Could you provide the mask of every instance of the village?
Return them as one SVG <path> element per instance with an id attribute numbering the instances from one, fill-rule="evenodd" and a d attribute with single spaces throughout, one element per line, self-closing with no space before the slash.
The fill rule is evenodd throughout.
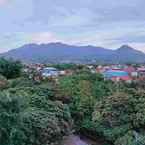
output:
<path id="1" fill-rule="evenodd" d="M 145 65 L 143 64 L 138 65 L 134 64 L 126 64 L 120 65 L 122 64 L 114 65 L 89 65 L 71 64 L 71 65 L 76 67 L 57 68 L 55 65 L 36 64 L 26 64 L 23 66 L 25 66 L 23 70 L 24 73 L 28 74 L 29 78 L 34 79 L 34 80 L 39 82 L 39 81 L 47 79 L 53 79 L 57 80 L 58 77 L 63 76 L 67 76 L 75 74 L 78 70 L 85 70 L 90 72 L 94 74 L 101 74 L 104 78 L 104 80 L 110 80 L 114 82 L 118 82 L 122 81 L 127 83 L 138 82 L 144 80 L 145 80 Z M 68 64 L 62 64 L 65 65 L 70 65 Z"/>

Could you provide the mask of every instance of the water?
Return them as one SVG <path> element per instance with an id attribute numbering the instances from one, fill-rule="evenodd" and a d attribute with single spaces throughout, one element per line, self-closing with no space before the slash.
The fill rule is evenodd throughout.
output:
<path id="1" fill-rule="evenodd" d="M 85 138 L 81 139 L 83 138 L 80 138 L 80 136 L 74 135 L 70 135 L 70 136 L 65 138 L 63 142 L 63 145 L 103 145 L 100 141 L 96 142 L 98 141 L 93 141 L 89 139 Z"/>
<path id="2" fill-rule="evenodd" d="M 73 135 L 70 136 L 64 139 L 63 144 L 64 145 L 91 145 L 85 142 L 86 141 L 81 140 L 79 136 Z"/>

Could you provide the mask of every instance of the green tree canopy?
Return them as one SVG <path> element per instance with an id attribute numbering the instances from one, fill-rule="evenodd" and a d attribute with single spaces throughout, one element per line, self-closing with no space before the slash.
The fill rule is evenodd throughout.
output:
<path id="1" fill-rule="evenodd" d="M 20 76 L 22 67 L 22 65 L 20 61 L 15 61 L 11 59 L 7 60 L 8 59 L 1 58 L 0 61 L 0 74 L 4 76 L 8 79 L 15 78 L 19 76 Z"/>
<path id="2" fill-rule="evenodd" d="M 98 134 L 102 135 L 103 136 L 107 139 L 113 142 L 126 134 L 130 131 L 136 131 L 136 129 L 139 133 L 144 127 L 145 123 L 145 93 L 135 90 L 130 94 L 122 93 L 116 93 L 113 95 L 109 97 L 106 97 L 96 103 L 96 106 L 94 112 L 92 116 L 93 119 L 92 120 L 95 127 L 94 128 Z M 131 144 L 122 144 L 125 145 L 133 145 Z"/>
<path id="3" fill-rule="evenodd" d="M 8 91 L 5 91 L 0 93 L 0 142 L 1 145 L 48 145 L 55 144 L 59 145 L 62 140 L 62 136 L 70 134 L 72 122 L 68 107 L 60 102 L 51 101 L 46 98 L 48 97 L 42 96 L 32 95 L 24 96 L 16 94 L 12 94 Z"/>

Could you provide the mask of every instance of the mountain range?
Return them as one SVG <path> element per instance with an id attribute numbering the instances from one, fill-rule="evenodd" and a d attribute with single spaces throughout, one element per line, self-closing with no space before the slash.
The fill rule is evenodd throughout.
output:
<path id="1" fill-rule="evenodd" d="M 16 49 L 14 49 L 0 55 L 2 57 L 17 59 L 18 59 L 25 62 L 29 62 L 48 63 L 70 63 L 68 62 L 77 63 L 97 63 L 95 62 L 102 63 L 145 63 L 145 55 L 144 53 L 133 48 L 127 45 L 124 45 L 119 48 L 114 50 L 101 47 L 97 47 L 89 45 L 87 46 L 79 46 L 71 45 L 60 43 L 50 43 L 48 44 L 28 44 L 23 46 Z"/>

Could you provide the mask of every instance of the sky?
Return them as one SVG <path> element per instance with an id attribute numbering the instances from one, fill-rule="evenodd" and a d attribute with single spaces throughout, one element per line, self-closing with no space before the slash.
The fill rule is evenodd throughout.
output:
<path id="1" fill-rule="evenodd" d="M 4 52 L 11 49 L 16 48 L 25 44 L 32 43 L 39 43 L 61 42 L 69 44 L 80 45 L 90 45 L 101 46 L 107 48 L 114 49 L 119 47 L 122 45 L 127 44 L 137 49 L 145 52 L 145 0 L 0 0 L 0 52 Z"/>

